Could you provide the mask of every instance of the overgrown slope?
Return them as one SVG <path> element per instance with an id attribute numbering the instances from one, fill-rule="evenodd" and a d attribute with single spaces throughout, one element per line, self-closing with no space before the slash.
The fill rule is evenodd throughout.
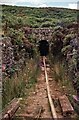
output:
<path id="1" fill-rule="evenodd" d="M 8 26 L 9 25 L 11 27 L 13 27 L 17 25 L 17 26 L 20 25 L 22 25 L 18 27 L 20 27 L 28 25 L 28 26 L 37 27 L 41 26 L 43 27 L 48 26 L 46 27 L 50 26 L 53 27 L 58 24 L 62 24 L 63 25 L 64 23 L 68 24 L 72 22 L 76 22 L 77 20 L 77 11 L 75 10 L 60 8 L 50 8 L 52 7 L 46 8 L 35 8 L 25 7 L 9 6 L 4 6 L 3 4 L 2 9 L 2 17 L 3 27 L 6 21 Z"/>

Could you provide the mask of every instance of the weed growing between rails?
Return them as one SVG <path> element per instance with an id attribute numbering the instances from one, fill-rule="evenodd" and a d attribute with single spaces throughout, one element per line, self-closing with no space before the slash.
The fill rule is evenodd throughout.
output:
<path id="1" fill-rule="evenodd" d="M 2 107 L 4 108 L 13 98 L 18 97 L 16 98 L 21 97 L 27 97 L 28 95 L 28 90 L 25 90 L 31 88 L 36 82 L 37 81 L 36 78 L 38 70 L 36 63 L 37 62 L 33 59 L 30 60 L 28 60 L 25 67 L 24 68 L 22 72 L 22 70 L 18 71 L 18 77 L 16 74 L 11 78 L 5 78 L 3 81 L 3 88 L 2 103 Z"/>

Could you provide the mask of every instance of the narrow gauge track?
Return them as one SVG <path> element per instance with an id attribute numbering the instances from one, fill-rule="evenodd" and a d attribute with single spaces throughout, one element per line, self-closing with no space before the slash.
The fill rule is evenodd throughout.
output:
<path id="1" fill-rule="evenodd" d="M 55 120 L 58 120 L 59 118 L 66 119 L 63 117 L 68 117 L 66 118 L 70 120 L 72 116 L 73 113 L 74 115 L 74 110 L 66 95 L 64 95 L 60 92 L 61 93 L 57 96 L 58 98 L 57 99 L 59 103 L 59 108 L 60 106 L 59 111 L 61 112 L 58 112 L 62 114 L 60 115 L 58 115 L 56 111 L 53 99 L 51 93 L 51 89 L 50 85 L 49 80 L 47 69 L 47 67 L 45 67 L 50 65 L 46 65 L 46 58 L 44 55 L 43 60 L 44 67 L 45 77 L 46 83 L 47 93 L 49 105 L 50 105 L 52 118 Z M 51 72 L 50 69 L 49 71 Z M 53 90 L 52 92 L 54 92 Z"/>
<path id="2" fill-rule="evenodd" d="M 24 108 L 22 108 L 26 110 L 21 111 L 20 115 L 19 113 L 18 115 L 16 110 L 17 108 L 19 109 L 17 104 L 13 105 L 11 105 L 11 108 L 8 107 L 7 111 L 3 113 L 7 113 L 3 115 L 3 119 L 1 120 L 11 120 L 13 117 L 13 120 L 19 120 L 19 117 L 22 120 L 40 120 L 38 119 L 42 120 L 42 118 L 45 118 L 49 120 L 59 120 L 60 117 L 63 120 L 71 120 L 71 117 L 73 113 L 74 115 L 74 111 L 69 101 L 66 96 L 62 93 L 60 92 L 62 91 L 58 90 L 58 86 L 55 84 L 53 83 L 55 82 L 51 76 L 51 70 L 49 64 L 46 63 L 46 58 L 44 55 L 43 60 L 43 66 L 40 66 L 42 71 L 43 79 L 43 81 L 41 77 L 39 81 L 37 81 L 37 87 L 35 93 L 31 93 L 33 94 L 29 96 L 28 99 L 27 104 L 28 102 L 28 108 L 27 106 Z M 56 102 L 55 103 L 54 98 L 56 98 Z M 60 101 L 60 104 L 57 103 Z M 49 109 L 49 105 L 50 107 L 50 112 Z M 8 114 L 8 116 L 5 115 Z M 29 112 L 24 112 L 27 111 Z M 12 104 L 12 102 L 10 103 Z"/>
<path id="3" fill-rule="evenodd" d="M 52 100 L 52 98 L 50 94 L 50 90 L 48 78 L 46 66 L 45 57 L 43 57 L 43 61 L 45 74 L 46 83 L 47 91 L 48 99 L 51 109 L 52 117 L 56 120 L 57 119 L 57 115 L 55 109 L 54 104 Z"/>

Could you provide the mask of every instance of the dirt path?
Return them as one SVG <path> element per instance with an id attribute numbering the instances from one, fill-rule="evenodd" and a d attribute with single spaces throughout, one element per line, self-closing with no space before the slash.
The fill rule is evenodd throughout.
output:
<path id="1" fill-rule="evenodd" d="M 36 90 L 32 92 L 28 98 L 27 102 L 28 102 L 29 105 L 28 106 L 26 110 L 27 113 L 28 109 L 30 111 L 31 109 L 32 116 L 36 117 L 38 113 L 39 109 L 43 109 L 42 110 L 40 117 L 43 118 L 51 118 L 51 115 L 48 103 L 47 95 L 46 91 L 46 87 L 44 73 L 43 73 L 39 76 L 38 81 L 36 85 L 35 89 Z"/>
<path id="2" fill-rule="evenodd" d="M 34 118 L 38 118 L 36 117 L 43 118 L 48 118 L 48 119 L 52 118 L 52 117 L 48 101 L 46 86 L 45 78 L 44 73 L 44 69 L 45 68 L 41 67 L 41 71 L 40 74 L 37 79 L 37 82 L 34 89 L 32 90 L 31 91 L 29 95 L 24 104 L 26 103 L 26 104 L 23 109 L 25 109 L 19 114 L 22 114 L 33 117 Z M 50 87 L 51 91 L 50 89 L 51 95 L 53 99 L 59 96 L 60 94 L 61 96 L 61 93 L 59 89 L 58 88 L 57 83 L 56 85 L 55 81 L 51 76 L 51 72 L 50 68 L 47 68 L 49 81 Z M 58 114 L 58 117 L 61 118 L 62 116 L 60 112 L 58 107 L 56 107 L 56 110 Z"/>
<path id="3" fill-rule="evenodd" d="M 27 99 L 25 99 L 22 103 L 22 111 L 21 108 L 18 110 L 20 114 L 25 116 L 29 116 L 33 118 L 48 118 L 48 119 L 52 118 L 52 117 L 48 101 L 46 86 L 45 78 L 44 73 L 44 69 L 45 68 L 41 67 L 41 71 L 39 76 L 38 76 L 36 85 L 35 85 L 34 89 L 32 89 Z M 49 83 L 50 87 L 50 91 L 52 98 L 53 102 L 54 100 L 55 107 L 57 114 L 58 118 L 62 118 L 62 116 L 60 108 L 58 104 L 58 100 L 57 98 L 62 95 L 64 95 L 64 94 L 61 89 L 60 87 L 55 80 L 55 79 L 52 74 L 54 73 L 52 72 L 51 71 L 50 67 L 47 68 L 48 74 Z M 23 120 L 25 120 L 24 118 Z"/>

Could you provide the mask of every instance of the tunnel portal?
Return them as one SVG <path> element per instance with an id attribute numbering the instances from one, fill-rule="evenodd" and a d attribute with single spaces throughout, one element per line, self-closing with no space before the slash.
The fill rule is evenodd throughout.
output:
<path id="1" fill-rule="evenodd" d="M 40 56 L 47 56 L 49 53 L 49 44 L 47 40 L 43 40 L 39 41 L 39 48 Z"/>

